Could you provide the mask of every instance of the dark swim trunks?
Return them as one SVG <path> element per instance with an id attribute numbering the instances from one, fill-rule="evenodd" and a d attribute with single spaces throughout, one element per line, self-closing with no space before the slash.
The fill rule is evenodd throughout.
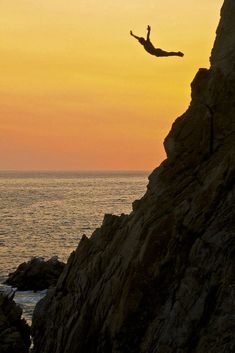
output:
<path id="1" fill-rule="evenodd" d="M 155 54 L 153 54 L 159 57 L 166 56 L 167 52 L 166 52 L 163 50 L 159 48 L 155 48 Z"/>

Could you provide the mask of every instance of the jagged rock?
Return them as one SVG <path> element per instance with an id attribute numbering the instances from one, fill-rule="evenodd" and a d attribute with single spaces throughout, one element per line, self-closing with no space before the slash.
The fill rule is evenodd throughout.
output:
<path id="1" fill-rule="evenodd" d="M 56 287 L 37 305 L 33 319 L 34 353 L 41 353 L 223 353 L 235 352 L 235 186 L 235 59 L 235 0 L 225 0 L 215 46 L 212 52 L 210 69 L 200 69 L 192 84 L 192 101 L 186 113 L 176 120 L 164 143 L 168 158 L 150 176 L 147 192 L 141 200 L 133 204 L 133 211 L 128 217 L 106 216 L 102 225 L 90 239 L 83 237 L 76 251 L 72 253 Z"/>
<path id="2" fill-rule="evenodd" d="M 6 284 L 16 288 L 21 291 L 26 290 L 41 290 L 49 288 L 51 286 L 55 286 L 56 283 L 65 266 L 64 262 L 60 262 L 56 256 L 54 256 L 46 262 L 43 257 L 35 257 L 30 260 L 19 265 L 15 272 L 11 273 L 5 283 Z"/>
<path id="3" fill-rule="evenodd" d="M 13 292 L 8 295 L 0 292 L 0 353 L 28 353 L 30 345 L 30 329 L 24 319 L 21 319 L 22 309 L 18 306 L 17 306 L 13 300 Z"/>
<path id="4" fill-rule="evenodd" d="M 211 63 L 214 68 L 219 68 L 226 75 L 230 73 L 234 70 L 235 60 L 235 55 L 234 44 L 235 40 L 234 23 L 235 13 L 233 0 L 225 0 L 222 9 L 222 18 L 226 18 L 226 20 L 220 21 L 217 31 L 217 35 L 213 49 L 211 59 Z"/>

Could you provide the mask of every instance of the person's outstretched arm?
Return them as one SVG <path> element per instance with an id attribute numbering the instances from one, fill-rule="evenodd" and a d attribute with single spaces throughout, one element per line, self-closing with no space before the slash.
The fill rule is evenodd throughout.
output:
<path id="1" fill-rule="evenodd" d="M 150 34 L 151 28 L 148 24 L 147 29 L 147 41 L 150 41 Z"/>
<path id="2" fill-rule="evenodd" d="M 130 35 L 137 39 L 138 40 L 141 38 L 139 37 L 135 35 L 134 35 L 132 31 L 130 31 Z"/>

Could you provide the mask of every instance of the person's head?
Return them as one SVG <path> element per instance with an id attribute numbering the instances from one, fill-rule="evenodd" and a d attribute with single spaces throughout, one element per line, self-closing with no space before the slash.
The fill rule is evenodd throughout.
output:
<path id="1" fill-rule="evenodd" d="M 143 37 L 141 37 L 137 40 L 143 45 L 144 45 L 146 41 Z"/>

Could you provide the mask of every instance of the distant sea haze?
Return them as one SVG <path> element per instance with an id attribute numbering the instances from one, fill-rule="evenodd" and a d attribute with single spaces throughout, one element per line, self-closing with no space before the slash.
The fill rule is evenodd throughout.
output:
<path id="1" fill-rule="evenodd" d="M 1 280 L 22 262 L 27 260 L 32 256 L 39 256 L 50 257 L 57 254 L 62 260 L 66 261 L 69 255 L 76 247 L 83 233 L 90 236 L 94 229 L 101 224 L 104 213 L 112 213 L 117 214 L 130 212 L 132 202 L 142 196 L 146 189 L 148 172 L 46 172 L 0 172 L 0 276 Z"/>

